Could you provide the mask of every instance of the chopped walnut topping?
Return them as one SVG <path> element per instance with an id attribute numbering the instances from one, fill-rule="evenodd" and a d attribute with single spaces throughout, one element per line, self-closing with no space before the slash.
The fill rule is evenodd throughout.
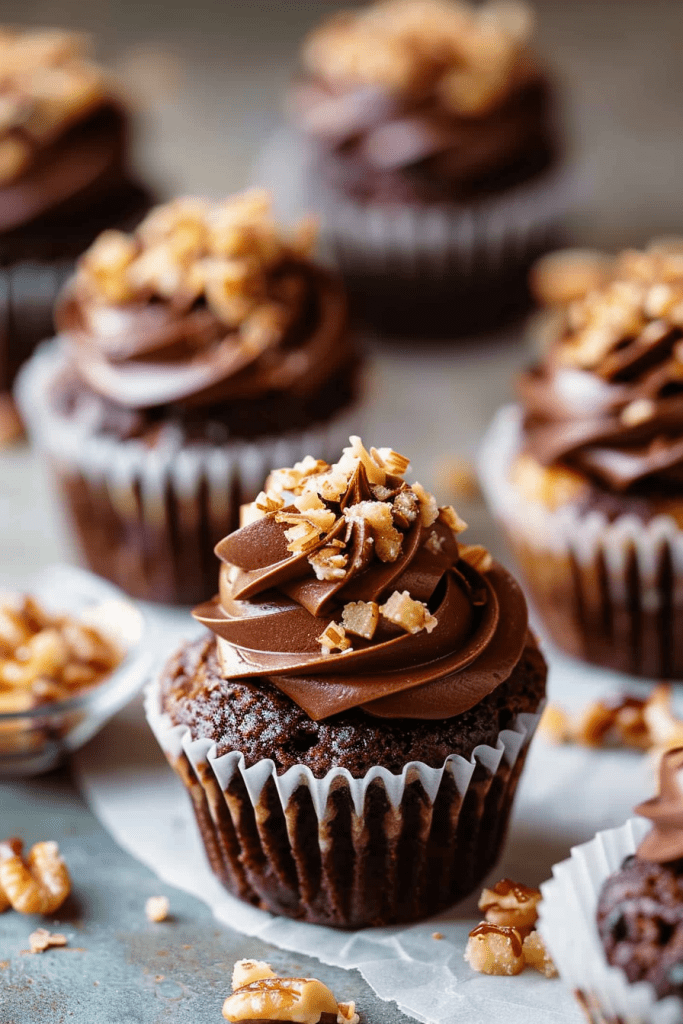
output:
<path id="1" fill-rule="evenodd" d="M 439 508 L 438 519 L 451 529 L 456 536 L 464 531 L 468 528 L 468 524 L 459 516 L 452 506 L 443 506 Z"/>
<path id="2" fill-rule="evenodd" d="M 329 581 L 343 579 L 346 575 L 346 568 L 348 560 L 348 555 L 342 552 L 344 545 L 342 541 L 335 539 L 308 557 L 308 561 L 314 570 L 316 577 L 320 580 L 325 580 Z"/>
<path id="3" fill-rule="evenodd" d="M 317 639 L 321 643 L 322 649 L 322 653 L 327 656 L 334 650 L 338 650 L 341 652 L 351 649 L 351 641 L 346 637 L 344 626 L 333 622 L 331 622 Z"/>
<path id="4" fill-rule="evenodd" d="M 426 491 L 422 485 L 416 482 L 412 485 L 412 489 L 419 501 L 421 518 L 423 525 L 427 527 L 432 525 L 438 517 L 439 511 L 436 501 L 433 495 Z"/>
<path id="5" fill-rule="evenodd" d="M 331 468 L 327 463 L 321 460 L 317 460 L 310 456 L 306 456 L 303 460 L 297 463 L 291 468 L 284 468 L 273 471 L 268 478 L 267 487 L 277 492 L 289 492 L 295 495 L 301 494 L 309 482 L 309 478 L 314 478 L 324 474 L 328 474 Z M 344 479 L 344 490 L 348 481 Z"/>
<path id="6" fill-rule="evenodd" d="M 480 573 L 486 573 L 492 568 L 493 560 L 489 552 L 481 545 L 461 545 L 459 551 L 460 557 Z"/>
<path id="7" fill-rule="evenodd" d="M 489 975 L 506 976 L 513 976 L 522 972 L 526 966 L 523 951 L 523 939 L 514 927 L 496 925 L 483 922 L 470 932 L 464 958 L 475 971 Z"/>
<path id="8" fill-rule="evenodd" d="M 526 965 L 540 972 L 547 978 L 551 978 L 556 977 L 558 973 L 554 963 L 545 946 L 542 938 L 537 930 L 533 930 L 530 934 L 525 937 L 523 943 L 523 952 Z"/>
<path id="9" fill-rule="evenodd" d="M 66 936 L 60 933 L 50 933 L 46 928 L 39 928 L 29 936 L 30 951 L 33 953 L 41 953 L 52 947 L 63 947 L 67 945 L 67 940 Z"/>
<path id="10" fill-rule="evenodd" d="M 350 435 L 350 445 L 343 449 L 342 457 L 337 464 L 337 468 L 343 471 L 348 471 L 350 476 L 360 461 L 363 466 L 370 485 L 384 485 L 386 481 L 386 470 L 382 462 L 374 457 L 364 446 L 359 436 Z M 376 448 L 371 450 L 376 452 Z"/>
<path id="11" fill-rule="evenodd" d="M 410 460 L 391 449 L 386 447 L 378 449 L 371 447 L 371 454 L 374 460 L 379 464 L 391 475 L 403 477 L 410 466 Z"/>
<path id="12" fill-rule="evenodd" d="M 540 891 L 504 878 L 491 889 L 484 889 L 478 903 L 479 909 L 483 911 L 487 922 L 497 925 L 513 926 L 522 934 L 526 934 L 537 921 L 538 913 L 537 909 L 541 899 Z"/>
<path id="13" fill-rule="evenodd" d="M 403 539 L 402 534 L 393 526 L 392 511 L 391 506 L 384 502 L 374 501 L 363 501 L 346 507 L 343 513 L 348 522 L 365 521 L 372 527 L 375 541 L 375 548 L 377 555 L 382 561 L 389 562 L 395 561 L 400 553 Z"/>
<path id="14" fill-rule="evenodd" d="M 278 495 L 271 494 L 261 491 L 257 497 L 254 503 L 257 509 L 265 514 L 270 514 L 278 511 L 284 507 L 284 499 Z"/>
<path id="15" fill-rule="evenodd" d="M 433 554 L 437 555 L 441 553 L 444 545 L 444 539 L 437 534 L 436 531 L 431 531 L 424 543 L 424 547 Z"/>
<path id="16" fill-rule="evenodd" d="M 622 411 L 620 417 L 621 421 L 625 426 L 632 427 L 636 426 L 652 418 L 656 410 L 655 404 L 652 400 L 645 398 L 641 398 L 631 401 Z"/>
<path id="17" fill-rule="evenodd" d="M 409 633 L 415 634 L 425 630 L 430 634 L 437 624 L 437 619 L 429 611 L 425 603 L 411 598 L 408 591 L 401 592 L 395 591 L 390 597 L 379 609 L 380 613 L 388 620 L 397 625 Z"/>
<path id="18" fill-rule="evenodd" d="M 419 502 L 417 497 L 410 488 L 398 493 L 392 504 L 392 515 L 394 523 L 399 527 L 403 529 L 408 529 L 417 518 L 419 511 Z"/>
<path id="19" fill-rule="evenodd" d="M 611 277 L 614 261 L 611 256 L 598 250 L 580 249 L 562 249 L 543 255 L 533 266 L 529 276 L 530 286 L 535 299 L 541 306 L 566 306 L 575 301 L 583 298 L 595 289 L 606 285 Z"/>
<path id="20" fill-rule="evenodd" d="M 379 605 L 373 601 L 368 602 L 358 601 L 348 603 L 344 606 L 342 614 L 342 624 L 346 632 L 370 640 L 374 637 L 379 620 Z"/>
<path id="21" fill-rule="evenodd" d="M 150 897 L 145 904 L 145 912 L 147 919 L 151 922 L 160 923 L 168 919 L 170 906 L 168 898 L 164 896 L 158 896 L 156 897 Z"/>
<path id="22" fill-rule="evenodd" d="M 225 1000 L 222 1011 L 225 1019 L 236 1024 L 257 1019 L 308 1024 L 317 1024 L 324 1014 L 333 1015 L 338 1024 L 359 1024 L 354 1002 L 338 1004 L 330 990 L 318 980 L 307 978 L 286 978 L 277 976 L 266 962 L 243 960 L 235 964 L 232 981 L 232 995 Z"/>
<path id="23" fill-rule="evenodd" d="M 318 542 L 319 538 L 330 530 L 336 521 L 335 513 L 325 508 L 311 508 L 304 512 L 286 512 L 280 511 L 273 513 L 277 522 L 292 524 L 291 528 L 285 531 L 285 536 L 288 541 L 288 551 L 295 553 L 300 553 Z"/>

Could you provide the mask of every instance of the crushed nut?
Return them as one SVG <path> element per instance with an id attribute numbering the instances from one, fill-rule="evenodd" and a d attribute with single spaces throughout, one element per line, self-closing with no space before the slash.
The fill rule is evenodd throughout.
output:
<path id="1" fill-rule="evenodd" d="M 570 716 L 559 706 L 552 704 L 548 705 L 540 722 L 540 731 L 549 741 L 559 743 L 568 742 L 591 747 L 601 747 L 607 744 L 657 752 L 683 745 L 683 721 L 674 716 L 671 704 L 671 685 L 663 684 L 654 688 L 649 698 L 645 699 L 630 695 L 620 695 L 611 699 L 592 700 L 574 716 Z"/>
<path id="2" fill-rule="evenodd" d="M 652 400 L 644 398 L 640 398 L 634 400 L 624 407 L 620 415 L 620 419 L 623 425 L 629 427 L 634 427 L 646 422 L 654 416 L 656 409 L 654 402 Z"/>
<path id="3" fill-rule="evenodd" d="M 318 980 L 307 978 L 287 978 L 276 976 L 269 964 L 259 961 L 243 960 L 236 963 L 233 973 L 232 994 L 225 1000 L 222 1013 L 225 1019 L 234 1023 L 254 1020 L 289 1021 L 304 1024 L 317 1024 L 326 1015 L 331 1015 L 338 1024 L 358 1024 L 359 1019 L 353 1002 L 338 1004 L 330 990 Z"/>
<path id="4" fill-rule="evenodd" d="M 436 940 L 440 940 L 444 939 L 444 937 L 443 933 L 436 931 L 432 933 L 432 939 Z"/>
<path id="5" fill-rule="evenodd" d="M 333 650 L 338 650 L 341 652 L 351 649 L 351 641 L 346 637 L 344 626 L 331 621 L 322 634 L 317 638 L 322 647 L 322 653 L 326 656 L 331 654 Z"/>
<path id="6" fill-rule="evenodd" d="M 571 720 L 564 710 L 555 704 L 549 703 L 546 707 L 542 715 L 538 726 L 539 734 L 543 735 L 550 742 L 557 744 L 561 744 L 569 740 L 571 736 Z"/>
<path id="7" fill-rule="evenodd" d="M 267 515 L 268 514 L 278 511 L 284 507 L 284 499 L 278 495 L 274 495 L 261 491 L 257 497 L 254 503 L 257 509 Z"/>
<path id="8" fill-rule="evenodd" d="M 0 450 L 9 447 L 24 437 L 24 426 L 15 403 L 10 394 L 0 392 Z"/>
<path id="9" fill-rule="evenodd" d="M 394 591 L 386 603 L 380 606 L 379 611 L 385 618 L 409 633 L 415 634 L 425 630 L 430 634 L 437 624 L 437 619 L 429 611 L 425 603 L 411 598 L 408 591 L 400 592 Z"/>
<path id="10" fill-rule="evenodd" d="M 385 562 L 394 562 L 398 557 L 401 551 L 403 536 L 394 526 L 391 506 L 385 502 L 367 500 L 345 507 L 343 513 L 345 518 L 350 522 L 361 520 L 367 521 L 372 528 L 375 541 L 375 549 L 378 557 Z"/>
<path id="11" fill-rule="evenodd" d="M 551 978 L 556 977 L 558 973 L 554 963 L 547 950 L 542 938 L 537 930 L 533 930 L 530 934 L 525 937 L 523 943 L 523 952 L 526 965 L 540 972 L 547 978 Z"/>
<path id="12" fill-rule="evenodd" d="M 402 529 L 408 529 L 417 518 L 419 511 L 419 502 L 417 497 L 410 488 L 402 491 L 397 495 L 392 504 L 392 517 L 395 524 Z"/>
<path id="13" fill-rule="evenodd" d="M 346 568 L 348 560 L 348 555 L 342 552 L 344 545 L 342 541 L 335 539 L 326 545 L 307 558 L 318 580 L 332 580 L 343 579 L 346 575 Z"/>
<path id="14" fill-rule="evenodd" d="M 523 941 L 521 935 L 514 927 L 502 926 L 482 922 L 470 932 L 464 957 L 473 970 L 490 975 L 507 976 L 517 975 L 523 971 L 526 965 L 523 953 Z"/>
<path id="15" fill-rule="evenodd" d="M 21 913 L 51 915 L 64 903 L 71 890 L 71 883 L 68 871 L 55 842 L 39 842 L 32 847 L 25 861 L 22 856 L 22 841 L 14 839 L 0 843 L 0 888 L 13 909 Z"/>
<path id="16" fill-rule="evenodd" d="M 344 606 L 342 614 L 342 624 L 346 632 L 370 640 L 374 637 L 379 620 L 379 605 L 373 601 L 368 602 L 358 601 L 348 603 Z"/>
<path id="17" fill-rule="evenodd" d="M 460 557 L 480 573 L 486 573 L 492 568 L 493 560 L 488 550 L 481 545 L 461 545 L 459 551 Z"/>
<path id="18" fill-rule="evenodd" d="M 403 478 L 410 465 L 410 460 L 389 448 L 386 447 L 378 449 L 374 448 L 369 449 L 374 460 L 385 469 L 388 474 Z"/>
<path id="19" fill-rule="evenodd" d="M 527 453 L 522 453 L 515 460 L 511 468 L 510 477 L 511 483 L 532 502 L 539 502 L 552 511 L 575 500 L 586 487 L 586 479 L 576 471 L 560 466 L 544 467 Z"/>
<path id="20" fill-rule="evenodd" d="M 168 917 L 170 905 L 167 897 L 163 896 L 149 897 L 145 904 L 145 912 L 147 919 L 151 922 L 164 922 Z"/>
<path id="21" fill-rule="evenodd" d="M 565 249 L 549 253 L 540 258 L 532 267 L 529 277 L 529 282 L 533 296 L 541 306 L 566 306 L 575 301 L 583 298 L 595 289 L 600 288 L 607 284 L 611 277 L 614 260 L 607 254 L 598 250 L 582 249 Z"/>
<path id="22" fill-rule="evenodd" d="M 435 522 L 439 514 L 439 510 L 434 496 L 425 490 L 422 485 L 416 482 L 411 486 L 419 501 L 421 519 L 424 526 L 429 527 Z"/>
<path id="23" fill-rule="evenodd" d="M 497 925 L 513 926 L 522 934 L 528 932 L 536 922 L 538 915 L 537 908 L 541 898 L 540 891 L 504 878 L 491 889 L 484 889 L 478 903 L 479 909 L 483 911 L 487 922 Z"/>
<path id="24" fill-rule="evenodd" d="M 468 528 L 468 524 L 459 516 L 453 507 L 449 505 L 440 507 L 439 510 L 438 520 L 442 522 L 451 529 L 456 536 L 464 531 Z"/>
<path id="25" fill-rule="evenodd" d="M 32 953 L 41 953 L 51 947 L 63 947 L 67 945 L 67 940 L 66 936 L 60 933 L 50 933 L 47 929 L 39 928 L 29 936 L 30 949 Z"/>

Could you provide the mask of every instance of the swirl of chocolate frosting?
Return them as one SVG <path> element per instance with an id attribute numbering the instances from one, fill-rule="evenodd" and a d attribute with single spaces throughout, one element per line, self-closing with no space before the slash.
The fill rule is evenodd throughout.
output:
<path id="1" fill-rule="evenodd" d="M 626 251 L 614 263 L 610 279 L 560 312 L 556 333 L 543 360 L 520 377 L 519 391 L 525 411 L 524 434 L 526 451 L 544 466 L 563 465 L 576 470 L 611 492 L 648 493 L 676 490 L 683 481 L 683 244 L 669 241 L 642 252 Z"/>
<path id="2" fill-rule="evenodd" d="M 125 172 L 127 117 L 103 70 L 86 61 L 88 38 L 77 33 L 45 29 L 20 31 L 0 28 L 0 76 L 2 80 L 2 122 L 0 126 L 0 232 L 9 232 L 64 207 L 77 208 L 80 195 L 91 204 L 123 179 Z"/>
<path id="3" fill-rule="evenodd" d="M 664 753 L 660 762 L 659 777 L 659 792 L 657 796 L 637 806 L 634 811 L 639 815 L 648 818 L 652 823 L 653 827 L 640 844 L 637 851 L 638 858 L 657 863 L 665 863 L 683 858 L 683 790 L 680 785 L 679 778 L 683 765 L 683 746 Z"/>
<path id="4" fill-rule="evenodd" d="M 547 79 L 532 57 L 526 43 L 533 26 L 530 12 L 520 13 L 514 24 L 506 23 L 503 13 L 492 5 L 470 9 L 434 0 L 398 0 L 373 5 L 364 12 L 335 16 L 310 35 L 303 52 L 305 74 L 292 91 L 293 114 L 306 133 L 335 155 L 334 162 L 324 165 L 336 184 L 359 198 L 447 200 L 476 189 L 509 183 L 540 169 L 551 160 L 550 95 Z"/>
<path id="5" fill-rule="evenodd" d="M 148 410 L 169 405 L 190 408 L 284 393 L 303 398 L 314 393 L 350 359 L 345 295 L 339 279 L 310 260 L 308 254 L 314 239 L 309 231 L 287 239 L 268 218 L 269 197 L 253 191 L 216 205 L 189 198 L 154 209 L 132 236 L 106 231 L 82 259 L 78 273 L 66 288 L 56 310 L 57 328 L 64 333 L 76 372 L 99 396 L 128 409 Z"/>
<path id="6" fill-rule="evenodd" d="M 528 635 L 526 602 L 517 584 L 481 547 L 460 545 L 456 535 L 466 526 L 449 507 L 438 509 L 433 498 L 417 484 L 409 486 L 403 478 L 408 461 L 387 449 L 367 451 L 355 437 L 334 467 L 311 459 L 271 476 L 268 491 L 256 498 L 254 519 L 219 543 L 216 552 L 221 561 L 219 595 L 194 611 L 195 617 L 215 633 L 225 678 L 265 677 L 317 721 L 353 707 L 387 718 L 444 719 L 467 711 L 509 677 L 521 657 Z"/>

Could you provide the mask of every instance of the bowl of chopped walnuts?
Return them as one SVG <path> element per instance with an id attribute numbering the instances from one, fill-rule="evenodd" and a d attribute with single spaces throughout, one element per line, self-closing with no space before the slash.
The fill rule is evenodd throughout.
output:
<path id="1" fill-rule="evenodd" d="M 144 683 L 152 654 L 143 640 L 147 626 L 142 611 L 117 588 L 86 571 L 59 564 L 39 573 L 19 592 L 0 589 L 0 777 L 30 776 L 49 770 L 95 735 L 110 717 L 123 707 Z"/>

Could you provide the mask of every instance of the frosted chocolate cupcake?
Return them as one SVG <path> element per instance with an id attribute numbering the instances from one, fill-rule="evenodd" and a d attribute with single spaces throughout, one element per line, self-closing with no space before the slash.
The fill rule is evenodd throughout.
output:
<path id="1" fill-rule="evenodd" d="M 499 857 L 513 799 L 545 689 L 546 665 L 528 629 L 525 601 L 513 578 L 480 547 L 461 545 L 458 537 L 465 525 L 451 508 L 441 508 L 421 486 L 404 481 L 408 461 L 389 449 L 367 449 L 356 436 L 334 466 L 310 457 L 290 469 L 276 471 L 245 516 L 246 525 L 219 543 L 219 596 L 194 611 L 212 633 L 177 652 L 146 694 L 149 722 L 170 762 L 189 789 L 211 866 L 231 892 L 267 910 L 318 923 L 354 928 L 417 919 L 445 908 L 472 891 Z"/>
<path id="2" fill-rule="evenodd" d="M 554 101 L 547 73 L 532 51 L 533 15 L 525 5 L 489 3 L 476 7 L 447 0 L 385 0 L 362 10 L 333 15 L 308 37 L 302 51 L 302 74 L 291 96 L 295 119 L 310 143 L 309 191 L 323 211 L 325 227 L 353 292 L 371 321 L 400 332 L 445 333 L 482 326 L 519 308 L 526 293 L 524 276 L 530 260 L 547 245 L 560 209 L 552 172 L 557 158 Z"/>
<path id="3" fill-rule="evenodd" d="M 592 1024 L 618 1024 L 626 1019 L 634 1024 L 679 1024 L 683 1019 L 683 798 L 681 782 L 683 747 L 663 754 L 658 795 L 635 808 L 636 813 L 652 822 L 649 832 L 643 820 L 633 819 L 621 828 L 599 833 L 595 839 L 574 849 L 570 860 L 553 868 L 554 879 L 543 887 L 540 927 L 564 981 L 572 987 Z"/>
<path id="4" fill-rule="evenodd" d="M 644 252 L 627 251 L 614 261 L 607 279 L 556 312 L 549 347 L 543 359 L 519 379 L 521 406 L 502 411 L 489 434 L 482 459 L 484 485 L 507 534 L 536 607 L 554 641 L 569 653 L 609 668 L 656 678 L 683 678 L 683 652 L 675 641 L 683 624 L 683 531 L 683 247 L 657 243 Z"/>
<path id="5" fill-rule="evenodd" d="M 358 361 L 347 328 L 345 291 L 338 279 L 310 259 L 315 237 L 307 223 L 289 236 L 271 220 L 267 195 L 255 192 L 217 203 L 187 198 L 153 210 L 133 235 L 106 231 L 79 261 L 78 271 L 63 292 L 55 314 L 61 337 L 40 350 L 21 376 L 18 393 L 22 411 L 38 444 L 47 452 L 88 565 L 140 598 L 191 603 L 214 587 L 213 546 L 238 524 L 238 506 L 256 495 L 276 453 L 296 462 L 314 440 L 323 452 L 338 450 L 345 412 L 356 402 Z"/>
<path id="6" fill-rule="evenodd" d="M 74 260 L 102 229 L 139 218 L 149 206 L 148 193 L 133 179 L 128 164 L 129 115 L 103 70 L 87 61 L 87 37 L 57 29 L 17 30 L 0 27 L 0 312 L 0 391 L 8 391 L 20 363 L 28 356 L 36 343 L 52 334 L 52 313 L 56 295 Z"/>

